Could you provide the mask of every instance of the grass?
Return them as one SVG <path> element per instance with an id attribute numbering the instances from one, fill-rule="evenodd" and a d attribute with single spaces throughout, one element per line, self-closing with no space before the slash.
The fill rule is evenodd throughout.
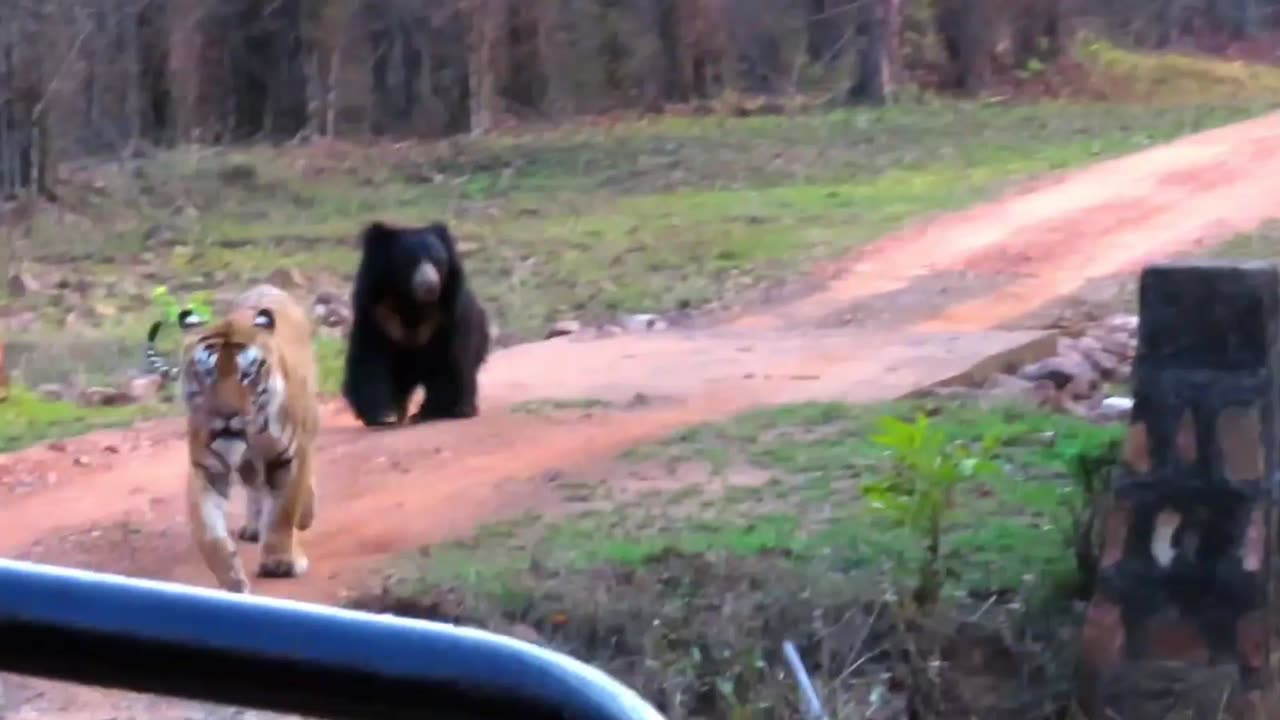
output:
<path id="1" fill-rule="evenodd" d="M 1125 98 L 1143 102 L 1185 102 L 1192 99 L 1201 102 L 1250 102 L 1257 98 L 1280 98 L 1280 68 L 1269 65 L 1224 60 L 1210 56 L 1175 53 L 1133 53 L 1099 38 L 1084 38 L 1078 47 L 1078 55 L 1092 71 L 1097 80 L 1121 89 Z"/>
<path id="2" fill-rule="evenodd" d="M 1280 221 L 1269 221 L 1254 231 L 1240 234 L 1212 248 L 1205 254 L 1210 257 L 1232 260 L 1259 260 L 1280 262 Z"/>
<path id="3" fill-rule="evenodd" d="M 699 426 L 626 454 L 611 481 L 589 478 L 561 481 L 569 494 L 591 488 L 590 508 L 550 521 L 529 516 L 485 528 L 469 539 L 401 560 L 381 597 L 360 600 L 361 605 L 507 628 L 514 622 L 535 629 L 550 643 L 609 669 L 675 717 L 800 717 L 796 714 L 760 715 L 765 707 L 787 707 L 793 692 L 781 669 L 777 645 L 787 636 L 804 646 L 831 704 L 848 709 L 866 701 L 867 683 L 887 668 L 882 658 L 837 681 L 858 649 L 849 637 L 838 656 L 824 637 L 856 615 L 877 643 L 887 643 L 892 629 L 868 619 L 874 606 L 906 587 L 921 559 L 920 540 L 862 501 L 860 487 L 889 471 L 892 458 L 868 439 L 877 418 L 887 414 L 907 418 L 922 410 L 954 442 L 969 443 L 986 436 L 997 439 L 995 458 L 1004 472 L 989 481 L 963 485 L 947 518 L 943 542 L 949 574 L 943 605 L 952 609 L 994 604 L 1003 610 L 1058 607 L 1076 589 L 1075 560 L 1069 548 L 1082 498 L 1065 465 L 1071 453 L 1120 431 L 1014 406 L 985 411 L 954 404 L 897 403 L 872 408 L 825 402 L 754 411 L 726 423 Z M 691 463 L 708 469 L 700 480 L 628 497 L 616 494 L 628 467 L 638 464 L 666 465 L 672 478 Z"/>
<path id="4" fill-rule="evenodd" d="M 165 414 L 166 408 L 158 404 L 148 404 L 122 407 L 92 408 L 82 407 L 70 402 L 48 400 L 21 386 L 11 389 L 8 399 L 0 403 L 0 453 L 15 450 L 40 441 L 74 436 L 99 429 L 123 426 L 140 419 Z"/>
<path id="5" fill-rule="evenodd" d="M 1056 317 L 1101 318 L 1116 313 L 1136 314 L 1138 310 L 1138 275 L 1127 275 L 1097 278 L 1088 282 L 1075 298 L 1064 298 L 1039 309 L 1033 319 L 1025 321 L 1029 326 Z M 1188 260 L 1202 259 L 1236 261 L 1250 261 L 1257 260 L 1280 263 L 1280 220 L 1271 220 L 1252 231 L 1238 234 L 1215 244 L 1182 254 L 1180 258 Z"/>
<path id="6" fill-rule="evenodd" d="M 299 147 L 177 148 L 141 159 L 69 168 L 59 186 L 60 205 L 41 210 L 22 229 L 19 250 L 42 289 L 5 303 L 8 314 L 33 318 L 4 331 L 24 362 L 18 380 L 31 387 L 77 374 L 106 380 L 138 366 L 154 285 L 167 284 L 177 295 L 209 290 L 221 301 L 279 268 L 299 268 L 310 293 L 324 288 L 345 296 L 357 256 L 353 235 L 374 217 L 413 224 L 444 217 L 457 229 L 474 286 L 501 330 L 501 343 L 537 338 L 558 318 L 602 321 L 627 312 L 661 312 L 736 303 L 922 215 L 964 206 L 1028 179 L 1258 114 L 1280 100 L 1274 70 L 1208 60 L 1136 55 L 1096 42 L 1083 50 L 1088 64 L 1137 86 L 1170 87 L 1163 79 L 1186 62 L 1201 69 L 1187 85 L 1134 102 L 1017 104 L 942 100 L 925 95 L 896 106 L 754 117 L 668 116 L 608 124 L 572 123 L 557 128 L 430 143 L 323 143 Z M 341 349 L 327 339 L 319 347 L 327 392 L 335 392 Z"/>

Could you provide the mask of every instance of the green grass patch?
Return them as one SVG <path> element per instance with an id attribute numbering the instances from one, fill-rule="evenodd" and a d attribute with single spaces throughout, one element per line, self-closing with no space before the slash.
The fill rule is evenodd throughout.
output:
<path id="1" fill-rule="evenodd" d="M 603 128 L 572 126 L 550 131 L 413 146 L 351 148 L 335 157 L 310 149 L 172 150 L 117 178 L 110 167 L 102 171 L 110 203 L 91 193 L 78 200 L 89 224 L 44 218 L 36 225 L 32 256 L 46 259 L 77 258 L 109 287 L 136 271 L 137 259 L 145 251 L 151 274 L 203 289 L 242 285 L 283 266 L 297 266 L 323 283 L 342 284 L 356 262 L 355 232 L 373 217 L 413 223 L 444 217 L 458 229 L 476 289 L 508 336 L 537 338 L 551 321 L 569 314 L 592 321 L 620 312 L 657 312 L 700 305 L 784 279 L 815 261 L 835 256 L 923 214 L 961 207 L 1030 177 L 1143 147 L 1255 114 L 1269 107 L 1266 98 L 1249 103 L 1184 104 L 1172 107 L 1057 103 L 1005 105 L 929 100 L 882 109 L 850 109 L 792 116 L 663 118 Z M 176 248 L 146 237 L 174 237 Z"/>
<path id="2" fill-rule="evenodd" d="M 1215 102 L 1252 102 L 1263 98 L 1273 102 L 1280 98 L 1280 68 L 1270 65 L 1225 60 L 1214 56 L 1167 52 L 1136 53 L 1122 48 L 1101 38 L 1087 37 L 1078 44 L 1077 54 L 1090 68 L 1098 80 L 1109 81 L 1123 97 L 1133 100 L 1162 103 Z"/>
<path id="3" fill-rule="evenodd" d="M 533 415 L 544 415 L 567 411 L 582 411 L 608 408 L 614 406 L 610 401 L 594 398 L 550 398 L 548 399 L 534 399 L 515 403 L 510 408 L 512 412 Z"/>
<path id="4" fill-rule="evenodd" d="M 1280 262 L 1280 220 L 1265 223 L 1255 231 L 1238 234 L 1230 239 L 1211 248 L 1204 254 L 1209 257 L 1231 260 L 1259 260 Z"/>
<path id="5" fill-rule="evenodd" d="M 640 565 L 667 552 L 697 553 L 719 551 L 741 554 L 780 550 L 838 572 L 879 571 L 883 565 L 908 569 L 920 558 L 911 538 L 867 509 L 860 500 L 862 483 L 885 473 L 890 456 L 872 441 L 874 419 L 885 413 L 907 416 L 917 408 L 908 404 L 868 408 L 834 403 L 797 405 L 748 413 L 730 422 L 690 428 L 659 444 L 633 449 L 625 461 L 704 462 L 724 474 L 743 464 L 771 473 L 775 480 L 762 486 L 731 487 L 710 507 L 683 489 L 657 493 L 540 528 L 512 547 L 506 534 L 491 535 L 435 549 L 417 577 L 430 586 L 468 583 L 458 569 L 479 567 L 508 584 L 517 584 L 533 558 L 547 566 L 582 569 L 601 564 Z M 1080 494 L 1066 473 L 1065 453 L 1096 436 L 1115 432 L 1071 418 L 1012 406 L 993 412 L 949 404 L 933 424 L 948 437 L 963 443 L 994 436 L 1001 473 L 993 479 L 962 488 L 950 516 L 945 545 L 955 550 L 956 593 L 980 589 L 1020 589 L 1027 585 L 1068 586 L 1072 581 L 1072 558 L 1062 550 Z M 676 510 L 693 501 L 706 512 L 697 518 Z"/>
<path id="6" fill-rule="evenodd" d="M 40 347 L 20 379 L 30 387 L 78 373 L 110 379 L 137 366 L 144 328 L 154 309 L 148 293 L 162 283 L 184 296 L 206 290 L 225 297 L 283 267 L 299 267 L 314 288 L 345 294 L 358 256 L 353 237 L 364 222 L 376 218 L 413 224 L 443 217 L 456 228 L 475 288 L 507 340 L 536 339 L 558 318 L 603 321 L 623 312 L 662 312 L 742 299 L 928 213 L 960 208 L 1032 177 L 1145 147 L 1268 111 L 1280 98 L 1273 69 L 1203 59 L 1137 55 L 1095 42 L 1083 50 L 1090 65 L 1165 88 L 1169 68 L 1190 62 L 1196 81 L 1141 104 L 1048 102 L 1035 104 L 961 102 L 924 96 L 895 106 L 755 117 L 663 117 L 599 126 L 573 123 L 551 130 L 417 144 L 326 145 L 309 147 L 179 148 L 125 164 L 111 163 L 61 183 L 58 212 L 38 213 L 18 254 L 32 262 L 41 290 L 5 303 L 12 313 L 35 316 L 34 330 L 8 332 L 6 340 Z M 342 354 L 334 341 L 318 342 L 325 391 L 336 392 Z"/>
<path id="7" fill-rule="evenodd" d="M 101 408 L 85 408 L 70 402 L 44 399 L 23 385 L 10 388 L 9 398 L 0 402 L 0 452 L 12 451 L 43 441 L 73 436 L 100 429 L 123 426 L 139 419 L 167 414 L 167 407 L 156 404 Z"/>
<path id="8" fill-rule="evenodd" d="M 904 618 L 886 598 L 907 593 L 923 560 L 924 544 L 918 534 L 862 497 L 870 483 L 889 474 L 900 457 L 872 439 L 886 416 L 910 420 L 920 412 L 949 445 L 990 441 L 997 474 L 956 485 L 953 505 L 943 515 L 944 589 L 938 618 L 983 615 L 1024 624 L 1041 613 L 1063 612 L 1063 601 L 1078 589 L 1072 543 L 1083 491 L 1070 472 L 1072 458 L 1117 438 L 1123 430 L 1015 406 L 985 411 L 957 404 L 912 402 L 866 407 L 834 403 L 804 404 L 750 412 L 727 422 L 697 426 L 622 457 L 618 478 L 631 463 L 709 463 L 731 481 L 716 489 L 701 483 L 653 492 L 551 520 L 528 516 L 484 528 L 467 541 L 441 545 L 400 561 L 380 596 L 361 599 L 357 605 L 507 629 L 514 623 L 530 626 L 553 644 L 615 673 L 664 709 L 708 718 L 799 717 L 777 650 L 783 637 L 799 643 L 834 708 L 867 701 L 868 678 L 893 666 L 885 653 Z M 1047 717 L 1034 702 L 1058 702 L 1030 693 L 1019 717 Z M 771 478 L 765 483 L 734 485 L 731 479 L 745 468 Z M 1033 664 L 1057 662 L 1038 647 Z M 872 660 L 863 673 L 848 670 L 857 659 Z"/>

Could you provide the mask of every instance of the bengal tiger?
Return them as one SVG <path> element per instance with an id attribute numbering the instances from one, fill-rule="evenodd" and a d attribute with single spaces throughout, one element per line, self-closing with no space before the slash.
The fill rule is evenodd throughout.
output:
<path id="1" fill-rule="evenodd" d="M 249 582 L 227 528 L 226 509 L 235 475 L 246 491 L 246 522 L 236 534 L 242 542 L 263 543 L 257 576 L 268 578 L 296 577 L 306 573 L 309 563 L 295 533 L 310 528 L 315 516 L 314 443 L 318 428 L 317 377 L 310 318 L 301 306 L 288 292 L 264 283 L 238 295 L 224 317 L 211 325 L 188 309 L 178 315 L 178 325 L 185 332 L 178 366 L 168 367 L 153 346 L 158 329 L 154 324 L 148 334 L 147 355 L 150 366 L 163 376 L 180 379 L 180 393 L 187 410 L 189 458 L 188 509 L 193 539 L 204 561 L 224 590 L 248 594 Z"/>

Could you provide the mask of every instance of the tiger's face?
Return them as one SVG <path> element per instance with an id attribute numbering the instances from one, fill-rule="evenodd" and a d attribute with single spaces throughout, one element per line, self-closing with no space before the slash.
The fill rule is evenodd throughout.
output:
<path id="1" fill-rule="evenodd" d="M 267 433 L 284 397 L 283 382 L 273 370 L 273 361 L 266 343 L 258 342 L 262 333 L 269 333 L 275 325 L 270 310 L 258 310 L 250 325 L 233 317 L 193 340 L 182 374 L 182 393 L 191 417 L 207 434 L 211 444 L 247 446 L 253 436 Z"/>

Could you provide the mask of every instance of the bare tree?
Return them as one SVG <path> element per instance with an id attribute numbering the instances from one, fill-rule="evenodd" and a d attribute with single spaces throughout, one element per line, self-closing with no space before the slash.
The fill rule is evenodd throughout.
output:
<path id="1" fill-rule="evenodd" d="M 1010 15 L 1011 31 L 1012 61 L 1016 67 L 1025 67 L 1032 61 L 1048 62 L 1058 57 L 1065 47 L 1066 15 L 1065 0 L 1024 0 L 1012 6 Z"/>
<path id="2" fill-rule="evenodd" d="M 948 75 L 945 82 L 948 87 L 972 94 L 979 93 L 986 89 L 991 80 L 993 55 L 995 51 L 997 18 L 997 0 L 937 0 L 935 20 L 949 62 Z"/>
<path id="3" fill-rule="evenodd" d="M 502 82 L 499 72 L 506 62 L 505 46 L 502 40 L 508 26 L 509 12 L 509 0 L 470 0 L 470 76 L 471 98 L 471 133 L 481 134 L 492 130 L 501 111 L 499 90 Z"/>
<path id="4" fill-rule="evenodd" d="M 877 104 L 884 104 L 892 101 L 900 71 L 899 41 L 901 29 L 901 0 L 863 0 L 859 8 L 859 26 L 864 36 L 864 41 L 859 55 L 858 74 L 849 91 L 850 100 Z"/>

